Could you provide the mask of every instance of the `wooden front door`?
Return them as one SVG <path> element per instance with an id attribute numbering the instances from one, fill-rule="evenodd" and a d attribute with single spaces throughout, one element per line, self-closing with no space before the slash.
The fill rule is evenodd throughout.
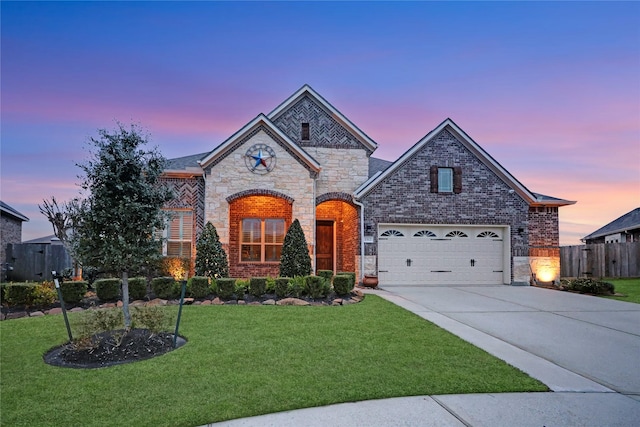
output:
<path id="1" fill-rule="evenodd" d="M 316 221 L 316 271 L 321 270 L 334 270 L 334 221 Z"/>

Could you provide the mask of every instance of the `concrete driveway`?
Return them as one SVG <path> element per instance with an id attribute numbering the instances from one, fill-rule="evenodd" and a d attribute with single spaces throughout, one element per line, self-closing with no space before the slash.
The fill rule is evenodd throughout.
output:
<path id="1" fill-rule="evenodd" d="M 554 391 L 597 392 L 619 392 L 640 401 L 640 305 L 601 298 L 534 287 L 489 286 L 405 287 L 390 286 L 375 293 L 444 328 L 542 381 Z"/>

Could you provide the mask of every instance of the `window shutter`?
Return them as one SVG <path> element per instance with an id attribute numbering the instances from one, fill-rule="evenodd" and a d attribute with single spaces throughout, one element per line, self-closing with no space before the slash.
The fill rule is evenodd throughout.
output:
<path id="1" fill-rule="evenodd" d="M 453 189 L 455 194 L 458 194 L 462 192 L 462 168 L 460 167 L 454 167 L 454 182 Z"/>
<path id="2" fill-rule="evenodd" d="M 436 166 L 431 166 L 430 169 L 430 192 L 433 193 L 437 193 L 438 191 L 438 167 Z"/>

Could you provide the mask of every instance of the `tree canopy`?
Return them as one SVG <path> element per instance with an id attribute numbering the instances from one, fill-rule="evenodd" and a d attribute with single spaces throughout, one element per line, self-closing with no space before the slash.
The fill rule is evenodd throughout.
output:
<path id="1" fill-rule="evenodd" d="M 129 272 L 137 272 L 153 263 L 161 256 L 160 243 L 153 232 L 164 227 L 163 205 L 174 197 L 171 190 L 159 184 L 159 178 L 163 171 L 165 160 L 156 148 L 146 151 L 142 147 L 149 142 L 137 126 L 132 124 L 129 130 L 120 125 L 113 131 L 99 130 L 99 138 L 90 138 L 91 154 L 89 160 L 78 165 L 85 174 L 80 185 L 87 197 L 75 200 L 71 214 L 74 231 L 70 240 L 75 254 L 85 266 L 99 267 L 106 271 L 122 274 L 123 282 L 123 302 L 125 306 L 125 326 L 127 321 L 128 287 L 127 278 Z"/>

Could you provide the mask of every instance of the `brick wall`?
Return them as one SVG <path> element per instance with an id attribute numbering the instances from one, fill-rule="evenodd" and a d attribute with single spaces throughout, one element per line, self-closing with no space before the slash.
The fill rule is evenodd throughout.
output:
<path id="1" fill-rule="evenodd" d="M 304 96 L 289 108 L 273 119 L 275 125 L 293 141 L 303 148 L 314 147 L 360 149 L 365 147 L 350 132 L 329 114 L 309 96 Z M 301 123 L 309 123 L 309 140 L 301 140 Z M 371 151 L 366 154 L 370 155 Z"/>
<path id="2" fill-rule="evenodd" d="M 531 207 L 528 212 L 529 230 L 529 255 L 539 257 L 560 257 L 560 252 L 559 246 L 558 211 L 558 207 Z"/>
<path id="3" fill-rule="evenodd" d="M 285 233 L 292 221 L 292 204 L 287 200 L 271 196 L 259 195 L 261 196 L 249 196 L 236 199 L 230 202 L 229 235 L 229 243 L 225 248 L 228 254 L 230 273 L 230 277 L 242 278 L 259 277 L 267 277 L 265 276 L 277 277 L 279 272 L 279 263 L 253 263 L 240 261 L 240 244 L 241 222 L 243 218 L 258 218 L 263 219 L 272 218 L 285 219 Z"/>
<path id="4" fill-rule="evenodd" d="M 511 225 L 511 246 L 514 253 L 528 253 L 528 204 L 505 183 L 467 149 L 448 131 L 444 130 L 410 158 L 392 175 L 383 181 L 362 199 L 365 206 L 365 225 L 377 230 L 378 223 L 406 223 Z M 462 190 L 459 194 L 447 193 L 431 193 L 429 171 L 431 166 L 462 168 Z M 366 255 L 376 255 L 377 235 L 373 243 L 366 245 Z"/>

